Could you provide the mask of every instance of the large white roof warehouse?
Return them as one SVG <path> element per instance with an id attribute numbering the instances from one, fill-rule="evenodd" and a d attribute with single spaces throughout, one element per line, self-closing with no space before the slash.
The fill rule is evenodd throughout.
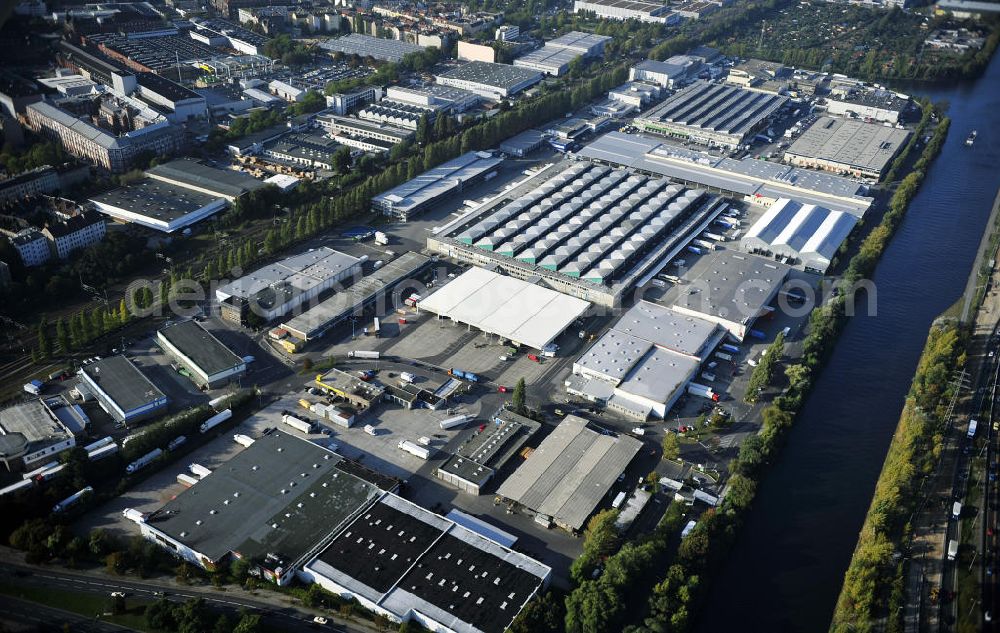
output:
<path id="1" fill-rule="evenodd" d="M 420 309 L 466 324 L 535 349 L 541 349 L 549 344 L 590 307 L 590 302 L 562 294 L 548 288 L 479 268 L 473 267 L 419 303 Z"/>
<path id="2" fill-rule="evenodd" d="M 804 204 L 788 199 L 781 199 L 771 206 L 765 213 L 747 232 L 741 242 L 741 248 L 748 252 L 790 259 L 807 270 L 823 274 L 828 269 L 841 244 L 847 239 L 857 222 L 857 218 L 850 214 L 812 205 Z"/>

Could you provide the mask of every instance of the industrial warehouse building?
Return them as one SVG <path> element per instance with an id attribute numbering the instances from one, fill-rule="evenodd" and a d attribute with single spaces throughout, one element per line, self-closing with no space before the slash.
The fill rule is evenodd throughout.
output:
<path id="1" fill-rule="evenodd" d="M 574 0 L 574 13 L 589 12 L 595 13 L 598 17 L 621 20 L 635 19 L 649 23 L 674 24 L 680 21 L 680 16 L 671 10 L 670 6 L 659 2 L 650 2 L 643 0 Z"/>
<path id="2" fill-rule="evenodd" d="M 573 31 L 546 43 L 540 48 L 521 56 L 513 62 L 515 66 L 527 68 L 558 77 L 568 72 L 569 66 L 575 59 L 582 57 L 602 57 L 606 43 L 612 37 Z"/>
<path id="3" fill-rule="evenodd" d="M 684 391 L 706 357 L 723 339 L 725 331 L 714 322 L 692 316 L 682 315 L 664 306 L 646 301 L 640 301 L 619 318 L 573 365 L 573 375 L 566 381 L 567 391 L 593 401 L 605 403 L 608 408 L 643 421 L 651 417 L 662 419 Z"/>
<path id="4" fill-rule="evenodd" d="M 521 133 L 502 142 L 499 147 L 500 151 L 510 156 L 521 158 L 542 147 L 545 143 L 545 134 L 538 130 L 532 128 Z"/>
<path id="5" fill-rule="evenodd" d="M 544 350 L 578 318 L 588 310 L 590 303 L 545 287 L 476 267 L 472 267 L 419 302 L 418 308 L 478 329 L 506 340 L 538 350 Z"/>
<path id="6" fill-rule="evenodd" d="M 626 293 L 648 274 L 658 271 L 728 207 L 725 201 L 700 190 L 693 190 L 658 179 L 584 162 L 564 161 L 541 171 L 523 186 L 535 186 L 515 200 L 502 196 L 472 214 L 458 218 L 428 238 L 428 247 L 438 253 L 487 268 L 498 267 L 511 277 L 534 279 L 565 294 L 608 307 L 620 306 Z"/>
<path id="7" fill-rule="evenodd" d="M 246 373 L 246 363 L 197 322 L 193 321 L 184 321 L 167 326 L 157 332 L 157 340 L 164 352 L 188 371 L 191 375 L 191 379 L 200 387 L 215 388 L 236 380 Z"/>
<path id="8" fill-rule="evenodd" d="M 339 282 L 360 272 L 364 260 L 345 254 L 327 246 L 281 260 L 252 272 L 217 289 L 216 297 L 220 305 L 222 318 L 244 325 L 252 313 L 262 322 L 268 322 L 286 314 L 318 296 Z"/>
<path id="9" fill-rule="evenodd" d="M 171 233 L 192 225 L 226 208 L 228 204 L 245 194 L 265 186 L 263 182 L 238 172 L 213 168 L 191 159 L 179 159 L 153 167 L 145 172 L 145 178 L 95 197 L 91 201 L 99 211 L 121 222 L 133 223 L 162 232 Z"/>
<path id="10" fill-rule="evenodd" d="M 356 55 L 360 57 L 371 57 L 377 60 L 399 63 L 406 55 L 422 51 L 424 47 L 404 41 L 380 38 L 358 33 L 352 33 L 342 37 L 330 39 L 322 43 L 320 47 L 330 52 L 339 52 L 348 55 Z"/>
<path id="11" fill-rule="evenodd" d="M 503 468 L 521 449 L 524 444 L 540 429 L 540 423 L 503 408 L 493 415 L 487 423 L 471 430 L 470 434 L 459 445 L 450 458 L 434 471 L 435 476 L 467 493 L 478 495 L 499 470 Z"/>
<path id="12" fill-rule="evenodd" d="M 783 198 L 770 207 L 760 219 L 751 226 L 741 239 L 741 248 L 746 252 L 779 258 L 785 263 L 797 264 L 807 271 L 823 274 L 827 271 L 841 246 L 845 242 L 859 220 L 849 214 L 811 205 L 807 205 Z"/>
<path id="13" fill-rule="evenodd" d="M 637 439 L 626 435 L 616 435 L 591 429 L 585 419 L 569 414 L 541 443 L 520 467 L 501 484 L 496 494 L 536 517 L 536 521 L 545 524 L 552 522 L 566 530 L 576 532 L 580 530 L 642 447 L 642 443 Z"/>
<path id="14" fill-rule="evenodd" d="M 318 550 L 383 494 L 398 488 L 398 481 L 366 469 L 318 445 L 280 431 L 275 431 L 258 439 L 190 488 L 180 493 L 138 524 L 143 536 L 174 554 L 204 569 L 214 569 L 232 556 L 247 560 L 268 580 L 282 585 L 287 584 Z"/>
<path id="15" fill-rule="evenodd" d="M 331 328 L 351 316 L 359 315 L 368 306 L 377 301 L 380 297 L 389 305 L 402 302 L 391 302 L 389 293 L 401 283 L 412 278 L 430 264 L 430 258 L 415 252 L 407 252 L 369 275 L 360 279 L 348 288 L 338 292 L 306 311 L 283 323 L 281 327 L 304 342 L 321 337 Z"/>
<path id="16" fill-rule="evenodd" d="M 910 131 L 855 120 L 829 117 L 821 117 L 800 135 L 786 151 L 784 156 L 787 163 L 801 167 L 815 168 L 842 174 L 878 180 L 884 175 L 892 162 L 906 144 L 910 136 Z"/>
<path id="17" fill-rule="evenodd" d="M 739 160 L 712 155 L 708 153 L 670 145 L 639 135 L 611 132 L 584 147 L 576 156 L 603 164 L 627 167 L 643 173 L 666 177 L 689 186 L 695 186 L 736 198 L 753 205 L 766 207 L 783 198 L 791 198 L 806 204 L 812 204 L 862 217 L 871 206 L 874 200 L 863 183 L 848 178 L 755 159 L 749 156 Z"/>
<path id="18" fill-rule="evenodd" d="M 112 356 L 83 366 L 80 370 L 81 384 L 85 385 L 95 397 L 102 408 L 118 422 L 134 424 L 164 413 L 168 404 L 168 398 L 125 356 Z"/>
<path id="19" fill-rule="evenodd" d="M 0 459 L 8 471 L 29 471 L 55 460 L 58 454 L 76 445 L 74 431 L 62 422 L 52 408 L 43 400 L 33 400 L 0 410 Z"/>
<path id="20" fill-rule="evenodd" d="M 705 145 L 734 149 L 748 143 L 788 101 L 787 97 L 748 90 L 738 87 L 701 81 L 697 81 L 676 93 L 635 121 L 636 127 L 651 133 L 674 137 Z"/>
<path id="21" fill-rule="evenodd" d="M 542 74 L 534 70 L 510 65 L 477 61 L 472 61 L 436 76 L 437 83 L 470 91 L 487 99 L 496 101 L 506 97 L 511 97 L 541 81 Z"/>
<path id="22" fill-rule="evenodd" d="M 503 633 L 529 600 L 546 587 L 551 574 L 550 568 L 493 540 L 496 528 L 482 530 L 469 521 L 456 522 L 423 509 L 393 494 L 386 494 L 351 521 L 320 555 L 307 564 L 301 575 L 344 599 L 355 599 L 362 606 L 397 622 L 412 620 L 431 631 L 461 633 Z"/>
<path id="23" fill-rule="evenodd" d="M 490 152 L 469 152 L 427 171 L 417 177 L 372 198 L 373 209 L 386 215 L 392 216 L 404 222 L 423 211 L 441 198 L 462 190 L 466 187 L 492 177 L 496 174 L 496 169 L 504 159 L 493 156 Z"/>
<path id="24" fill-rule="evenodd" d="M 756 256 L 728 251 L 716 251 L 701 258 L 686 277 L 689 283 L 673 287 L 664 300 L 673 299 L 672 308 L 675 312 L 708 320 L 722 325 L 732 336 L 740 341 L 744 340 L 756 319 L 769 313 L 774 309 L 769 306 L 781 290 L 790 270 L 788 265 Z"/>

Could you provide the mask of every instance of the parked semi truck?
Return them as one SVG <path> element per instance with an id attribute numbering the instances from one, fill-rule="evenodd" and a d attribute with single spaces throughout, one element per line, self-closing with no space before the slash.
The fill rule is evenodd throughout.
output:
<path id="1" fill-rule="evenodd" d="M 740 352 L 740 348 L 734 345 L 726 343 L 721 345 L 720 349 L 726 352 L 733 354 L 737 354 Z"/>
<path id="2" fill-rule="evenodd" d="M 127 466 L 125 471 L 129 474 L 133 474 L 147 466 L 163 454 L 163 449 L 157 448 L 144 455 Z"/>
<path id="3" fill-rule="evenodd" d="M 197 463 L 192 463 L 188 465 L 188 469 L 192 474 L 198 476 L 201 480 L 208 476 L 212 473 L 211 469 Z"/>
<path id="4" fill-rule="evenodd" d="M 449 371 L 449 375 L 458 378 L 467 380 L 471 382 L 478 382 L 479 378 L 476 374 L 471 372 L 467 372 L 457 368 L 453 368 Z"/>
<path id="5" fill-rule="evenodd" d="M 692 239 L 692 244 L 696 247 L 709 251 L 713 251 L 716 249 L 716 245 L 709 241 L 702 239 Z"/>
<path id="6" fill-rule="evenodd" d="M 46 464 L 31 471 L 22 474 L 22 478 L 26 480 L 30 479 L 32 480 L 39 475 L 44 472 L 55 467 L 59 466 L 59 461 L 53 461 Z"/>
<path id="7" fill-rule="evenodd" d="M 310 422 L 287 413 L 282 416 L 282 422 L 291 427 L 305 434 L 311 434 L 314 428 L 314 424 Z"/>
<path id="8" fill-rule="evenodd" d="M 182 435 L 171 440 L 167 447 L 167 451 L 172 451 L 183 445 L 187 440 L 186 436 Z"/>
<path id="9" fill-rule="evenodd" d="M 430 450 L 413 442 L 407 440 L 403 440 L 398 443 L 398 448 L 419 458 L 425 460 L 429 459 L 430 455 Z"/>
<path id="10" fill-rule="evenodd" d="M 251 446 L 255 441 L 253 438 L 244 434 L 235 434 L 233 437 L 234 441 L 245 447 Z"/>
<path id="11" fill-rule="evenodd" d="M 727 361 L 731 361 L 733 360 L 733 356 L 724 352 L 715 352 L 714 356 L 720 359 Z"/>
<path id="12" fill-rule="evenodd" d="M 713 391 L 712 387 L 695 383 L 689 383 L 687 390 L 688 393 L 694 395 L 709 399 L 716 402 L 720 400 L 720 395 Z"/>
<path id="13" fill-rule="evenodd" d="M 726 242 L 726 237 L 720 234 L 709 232 L 703 232 L 702 237 L 712 240 L 720 242 Z"/>
<path id="14" fill-rule="evenodd" d="M 976 435 L 978 425 L 978 421 L 975 419 L 970 419 L 967 432 L 967 437 L 971 439 Z"/>
<path id="15" fill-rule="evenodd" d="M 369 359 L 380 359 L 380 352 L 376 351 L 353 350 L 348 352 L 348 356 L 352 358 Z"/>
<path id="16" fill-rule="evenodd" d="M 53 513 L 60 513 L 70 508 L 85 497 L 93 493 L 94 489 L 90 486 L 85 487 L 56 504 L 53 508 Z"/>
<path id="17" fill-rule="evenodd" d="M 200 432 L 203 434 L 207 432 L 216 426 L 229 419 L 232 417 L 232 413 L 231 409 L 226 409 L 213 416 L 200 425 Z"/>
<path id="18" fill-rule="evenodd" d="M 103 438 L 85 446 L 83 449 L 89 453 L 105 446 L 114 443 L 112 436 L 108 436 Z"/>

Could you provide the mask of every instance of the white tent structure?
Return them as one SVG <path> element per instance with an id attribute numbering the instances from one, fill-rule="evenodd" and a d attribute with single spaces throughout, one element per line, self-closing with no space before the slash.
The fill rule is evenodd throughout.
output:
<path id="1" fill-rule="evenodd" d="M 591 306 L 590 302 L 563 294 L 551 289 L 477 267 L 473 267 L 418 303 L 419 308 L 535 349 L 542 350 L 556 338 Z"/>
<path id="2" fill-rule="evenodd" d="M 857 224 L 858 218 L 847 213 L 783 198 L 776 201 L 748 231 L 741 240 L 741 248 L 746 252 L 790 259 L 807 270 L 825 274 L 837 251 Z"/>

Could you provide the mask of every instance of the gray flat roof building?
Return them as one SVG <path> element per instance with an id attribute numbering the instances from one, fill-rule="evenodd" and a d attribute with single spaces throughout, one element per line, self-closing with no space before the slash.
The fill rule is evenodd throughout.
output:
<path id="1" fill-rule="evenodd" d="M 168 545 L 170 551 L 202 567 L 211 568 L 232 553 L 262 568 L 267 579 L 283 584 L 351 521 L 356 518 L 389 489 L 395 489 L 397 482 L 359 476 L 359 466 L 316 444 L 278 430 L 261 437 L 191 487 L 179 494 L 139 524 L 143 535 L 154 542 Z"/>
<path id="2" fill-rule="evenodd" d="M 738 160 L 666 144 L 657 139 L 639 135 L 611 132 L 586 145 L 577 155 L 595 162 L 631 168 L 639 172 L 663 176 L 684 184 L 702 187 L 755 204 L 769 205 L 781 198 L 789 198 L 862 217 L 873 202 L 865 185 L 858 181 L 827 173 L 817 172 L 748 157 Z"/>
<path id="3" fill-rule="evenodd" d="M 526 68 L 557 77 L 567 73 L 570 63 L 583 55 L 573 49 L 547 46 L 529 52 L 514 60 L 514 66 Z"/>
<path id="4" fill-rule="evenodd" d="M 466 186 L 480 181 L 500 165 L 503 159 L 486 152 L 469 152 L 427 171 L 413 179 L 373 198 L 372 205 L 375 210 L 405 221 L 411 216 L 419 213 L 444 196 L 461 190 Z"/>
<path id="5" fill-rule="evenodd" d="M 303 574 L 337 595 L 357 600 L 361 605 L 398 622 L 414 619 L 430 630 L 460 633 L 502 633 L 529 600 L 546 586 L 551 572 L 550 568 L 462 525 L 423 509 L 393 494 L 387 494 L 353 521 L 321 554 L 306 566 Z"/>
<path id="6" fill-rule="evenodd" d="M 715 251 L 702 258 L 686 277 L 689 283 L 674 287 L 664 300 L 672 299 L 672 309 L 677 312 L 716 322 L 728 330 L 731 335 L 741 341 L 745 338 L 756 319 L 769 311 L 768 306 L 778 294 L 790 271 L 790 266 L 753 255 L 727 251 Z"/>
<path id="7" fill-rule="evenodd" d="M 620 306 L 624 295 L 645 275 L 680 252 L 726 208 L 724 201 L 703 191 L 671 184 L 666 181 L 583 162 L 565 161 L 543 170 L 520 186 L 518 196 L 500 196 L 474 212 L 453 221 L 428 238 L 429 249 L 482 267 L 500 266 L 509 276 L 521 279 L 541 278 L 542 284 L 569 295 L 608 307 Z"/>
<path id="8" fill-rule="evenodd" d="M 199 385 L 214 388 L 241 376 L 246 372 L 246 363 L 196 321 L 183 321 L 167 326 L 157 332 L 157 339 L 164 351 L 191 372 L 193 380 Z"/>
<path id="9" fill-rule="evenodd" d="M 183 229 L 224 209 L 228 201 L 223 197 L 153 178 L 149 178 L 126 184 L 120 188 L 92 197 L 91 201 L 100 212 L 121 222 L 137 224 L 158 231 L 170 233 Z"/>
<path id="10" fill-rule="evenodd" d="M 305 342 L 320 337 L 328 330 L 348 317 L 359 313 L 380 296 L 389 304 L 391 298 L 386 296 L 396 285 L 414 276 L 430 263 L 430 258 L 415 252 L 407 252 L 369 275 L 359 279 L 351 286 L 337 293 L 306 311 L 285 322 L 280 326 Z"/>
<path id="11" fill-rule="evenodd" d="M 422 51 L 424 47 L 399 40 L 385 39 L 357 33 L 352 33 L 342 37 L 330 39 L 320 44 L 321 48 L 331 52 L 339 52 L 349 55 L 357 55 L 361 57 L 372 57 L 379 60 L 397 63 L 403 59 L 406 55 Z"/>
<path id="12" fill-rule="evenodd" d="M 499 147 L 500 151 L 512 156 L 518 157 L 522 157 L 542 147 L 545 141 L 545 134 L 541 131 L 535 129 L 531 129 L 521 133 L 502 142 Z"/>
<path id="13" fill-rule="evenodd" d="M 240 172 L 214 168 L 190 158 L 182 158 L 155 166 L 145 172 L 147 177 L 215 197 L 222 197 L 232 201 L 246 193 L 264 187 L 263 182 Z"/>
<path id="14" fill-rule="evenodd" d="M 352 276 L 361 269 L 362 260 L 327 247 L 322 247 L 275 262 L 254 271 L 217 289 L 216 296 L 223 308 L 223 317 L 236 321 L 236 316 L 244 317 L 245 310 L 252 309 L 267 322 L 295 309 L 329 289 L 342 280 Z"/>
<path id="15" fill-rule="evenodd" d="M 449 458 L 434 472 L 435 476 L 466 492 L 478 495 L 491 478 L 503 467 L 540 428 L 540 423 L 503 408 L 498 411 L 484 424 L 470 430 L 468 435 Z"/>
<path id="16" fill-rule="evenodd" d="M 0 410 L 0 459 L 10 471 L 21 470 L 32 470 L 39 465 L 53 461 L 60 452 L 75 446 L 74 434 L 59 418 L 50 406 L 42 400 L 32 400 Z"/>
<path id="17" fill-rule="evenodd" d="M 726 333 L 716 322 L 676 312 L 664 306 L 646 301 L 639 301 L 616 321 L 573 365 L 574 378 L 567 381 L 568 390 L 590 399 L 603 401 L 609 407 L 627 415 L 644 420 L 651 415 L 662 419 L 680 396 L 700 365 Z M 602 388 L 591 381 L 604 381 L 614 388 Z"/>
<path id="18" fill-rule="evenodd" d="M 785 160 L 791 164 L 802 167 L 816 168 L 848 175 L 880 179 L 911 136 L 908 130 L 867 123 L 857 120 L 828 117 L 821 117 L 802 133 L 785 152 Z"/>
<path id="19" fill-rule="evenodd" d="M 147 419 L 164 412 L 168 403 L 167 397 L 125 356 L 112 356 L 84 366 L 79 371 L 82 381 L 91 391 L 103 409 L 117 421 L 129 424 Z"/>
<path id="20" fill-rule="evenodd" d="M 787 101 L 787 97 L 748 90 L 734 86 L 698 81 L 668 98 L 636 120 L 636 126 L 648 132 L 681 138 L 705 145 L 716 145 L 733 148 L 747 143 Z"/>
<path id="21" fill-rule="evenodd" d="M 578 531 L 606 496 L 608 491 L 642 447 L 642 443 L 633 437 L 599 432 L 589 428 L 585 419 L 570 414 L 549 434 L 518 469 L 503 482 L 497 491 L 497 495 L 514 502 L 533 514 L 545 515 L 559 526 L 571 531 Z"/>
<path id="22" fill-rule="evenodd" d="M 484 97 L 495 100 L 514 95 L 541 81 L 543 75 L 535 70 L 504 64 L 475 61 L 471 61 L 435 77 L 438 83 L 468 90 Z"/>

